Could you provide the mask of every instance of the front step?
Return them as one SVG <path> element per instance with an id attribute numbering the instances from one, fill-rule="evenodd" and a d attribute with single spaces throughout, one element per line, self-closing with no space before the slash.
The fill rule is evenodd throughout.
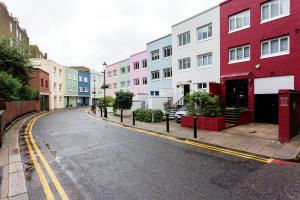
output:
<path id="1" fill-rule="evenodd" d="M 226 123 L 236 125 L 238 122 L 240 115 L 240 111 L 238 111 L 231 109 L 230 110 L 228 109 L 224 110 L 222 113 L 223 117 L 225 117 L 225 119 Z"/>

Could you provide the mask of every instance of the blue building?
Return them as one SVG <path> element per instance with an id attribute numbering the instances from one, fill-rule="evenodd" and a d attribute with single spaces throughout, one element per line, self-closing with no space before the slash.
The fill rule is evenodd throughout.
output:
<path id="1" fill-rule="evenodd" d="M 91 87 L 91 78 L 90 69 L 86 67 L 72 67 L 78 69 L 78 93 L 77 106 L 89 106 L 90 102 L 91 90 L 90 85 Z"/>
<path id="2" fill-rule="evenodd" d="M 156 108 L 161 108 L 163 104 L 169 99 L 173 97 L 174 91 L 172 87 L 172 38 L 170 34 L 163 37 L 148 43 L 147 46 L 148 73 L 148 80 L 149 102 L 149 107 Z"/>

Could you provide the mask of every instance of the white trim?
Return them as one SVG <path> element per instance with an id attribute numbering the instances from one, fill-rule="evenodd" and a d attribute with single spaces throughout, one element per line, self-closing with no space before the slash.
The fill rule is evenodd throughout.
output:
<path id="1" fill-rule="evenodd" d="M 247 26 L 234 30 L 228 32 L 228 34 L 229 34 L 241 31 L 247 29 L 251 28 L 250 27 L 250 26 L 251 25 Z"/>
<path id="2" fill-rule="evenodd" d="M 248 9 L 243 11 L 242 11 L 234 14 L 230 16 L 229 15 L 228 22 L 228 32 L 229 34 L 232 33 L 243 30 L 249 28 L 250 28 L 251 24 L 251 13 L 250 9 Z M 238 28 L 236 28 L 237 25 L 236 20 L 236 16 L 241 15 L 243 14 L 242 23 L 242 27 Z M 247 13 L 249 13 L 249 25 L 244 26 L 245 21 L 244 20 L 244 15 Z M 230 21 L 233 17 L 235 22 L 235 29 L 231 30 Z"/>
<path id="3" fill-rule="evenodd" d="M 280 56 L 287 55 L 291 54 L 290 53 L 290 36 L 288 35 L 286 36 L 284 36 L 270 39 L 262 41 L 261 42 L 261 49 L 260 54 L 261 54 L 260 58 L 262 59 L 267 58 Z M 274 40 L 278 40 L 278 52 L 276 53 L 271 53 L 271 41 L 273 41 Z M 285 39 L 283 38 L 287 38 L 288 42 L 287 46 L 288 50 L 286 51 L 280 51 L 281 47 L 281 39 Z M 268 42 L 269 46 L 269 53 L 264 55 L 262 55 L 263 51 L 263 43 L 265 43 Z"/>
<path id="4" fill-rule="evenodd" d="M 268 22 L 269 22 L 282 18 L 289 16 L 290 16 L 290 13 L 287 14 L 283 15 L 282 15 L 275 17 L 264 20 L 261 21 L 260 24 L 264 24 Z"/>
<path id="5" fill-rule="evenodd" d="M 290 15 L 290 9 L 291 3 L 290 5 L 290 0 L 288 1 L 289 5 L 289 12 L 285 14 L 281 14 L 279 13 L 279 15 L 274 17 L 271 17 L 271 3 L 275 0 L 270 0 L 262 4 L 261 5 L 260 13 L 261 17 L 260 22 L 261 20 L 260 24 L 266 23 L 271 21 L 279 19 Z M 263 17 L 263 7 L 266 5 L 268 5 L 269 11 L 269 18 L 264 20 Z M 280 11 L 282 4 L 282 0 L 279 0 L 279 11 L 280 13 Z"/>

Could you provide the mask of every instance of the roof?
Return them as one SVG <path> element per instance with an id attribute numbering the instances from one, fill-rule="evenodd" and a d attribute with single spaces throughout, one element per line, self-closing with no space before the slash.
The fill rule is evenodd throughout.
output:
<path id="1" fill-rule="evenodd" d="M 146 50 L 143 50 L 143 51 L 136 53 L 130 56 L 131 57 L 136 55 L 141 54 L 146 52 Z"/>
<path id="2" fill-rule="evenodd" d="M 171 36 L 171 34 L 167 34 L 169 35 L 166 35 L 162 37 L 159 38 L 147 43 L 147 45 L 155 42 L 165 38 Z"/>
<path id="3" fill-rule="evenodd" d="M 220 6 L 220 4 L 219 4 L 215 6 L 214 6 L 199 13 L 195 15 L 184 20 L 173 25 L 171 26 L 173 27 L 183 23 L 194 18 L 210 11 Z"/>
<path id="4" fill-rule="evenodd" d="M 113 64 L 108 64 L 107 67 L 117 64 L 118 64 L 125 61 L 131 59 L 129 58 L 125 59 L 124 59 L 120 61 L 112 63 Z"/>
<path id="5" fill-rule="evenodd" d="M 83 72 L 90 72 L 90 69 L 88 67 L 82 66 L 70 66 L 71 68 L 78 69 L 78 71 Z"/>

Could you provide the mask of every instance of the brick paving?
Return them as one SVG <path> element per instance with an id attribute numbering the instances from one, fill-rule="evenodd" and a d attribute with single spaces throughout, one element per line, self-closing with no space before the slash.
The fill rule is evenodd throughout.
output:
<path id="1" fill-rule="evenodd" d="M 166 132 L 166 122 L 152 123 L 148 123 L 136 121 L 136 125 L 132 126 L 132 118 L 131 116 L 123 118 L 123 123 L 120 122 L 120 117 L 115 115 L 112 113 L 108 113 L 108 121 L 145 130 L 152 131 L 164 134 L 183 138 L 190 139 L 209 144 L 216 145 L 236 150 L 279 159 L 290 160 L 296 158 L 300 151 L 300 135 L 292 139 L 290 142 L 282 144 L 278 141 L 278 135 L 277 126 L 271 125 L 250 124 L 243 126 L 239 126 L 225 130 L 221 132 L 207 131 L 198 129 L 198 138 L 193 138 L 193 129 L 181 127 L 182 126 L 174 121 L 170 121 L 170 132 Z M 101 119 L 99 110 L 97 113 L 97 117 Z"/>

